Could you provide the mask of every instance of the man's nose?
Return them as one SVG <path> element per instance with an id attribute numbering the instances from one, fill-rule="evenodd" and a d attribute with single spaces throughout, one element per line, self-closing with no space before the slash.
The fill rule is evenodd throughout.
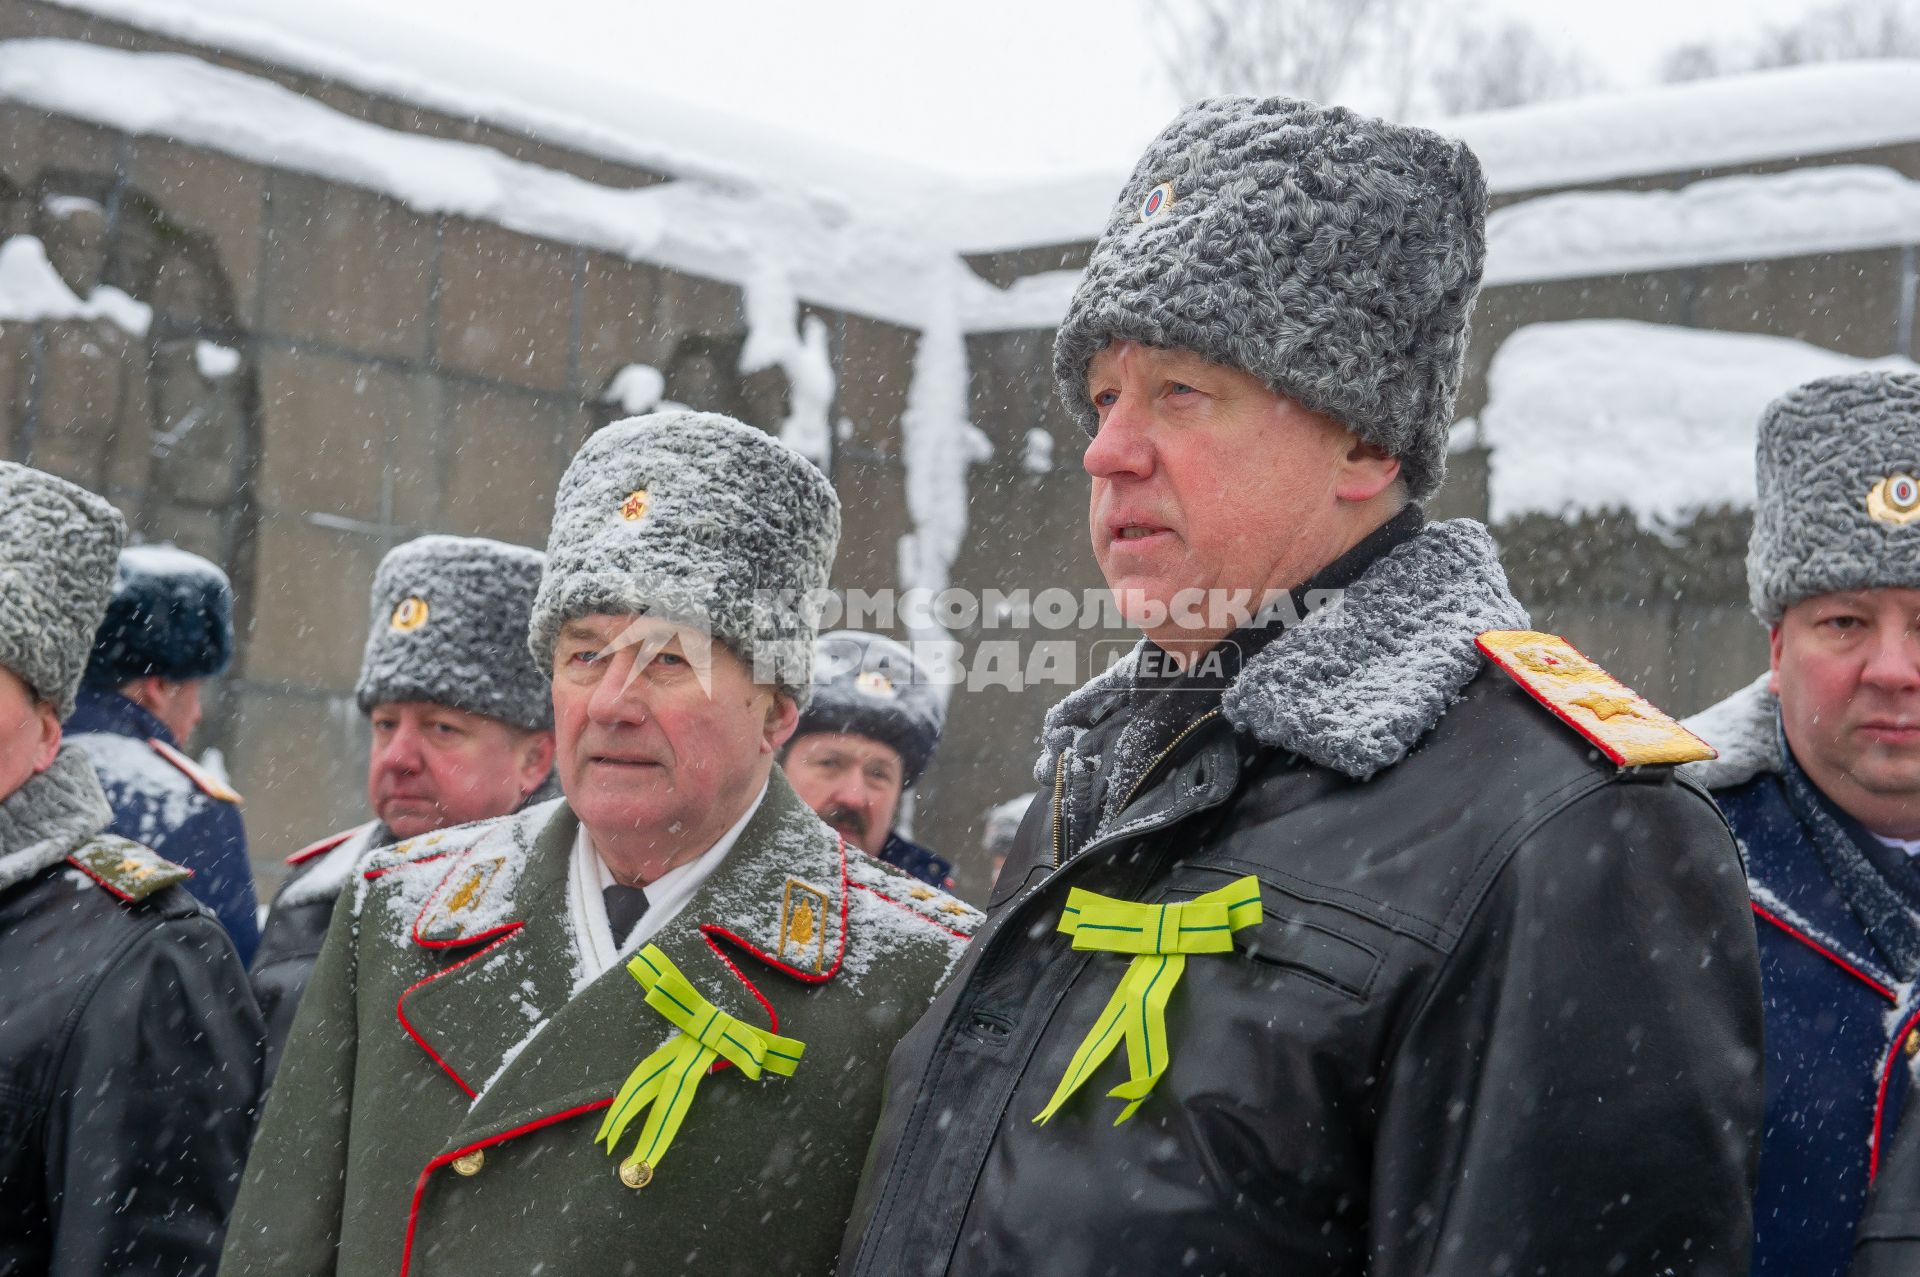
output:
<path id="1" fill-rule="evenodd" d="M 636 725 L 649 717 L 645 697 L 645 680 L 639 677 L 638 650 L 630 647 L 606 657 L 601 676 L 588 702 L 588 717 L 594 723 L 607 726 Z"/>
<path id="2" fill-rule="evenodd" d="M 375 764 L 382 770 L 416 772 L 424 769 L 423 737 L 418 729 L 404 722 L 388 737 L 384 745 L 375 749 Z"/>
<path id="3" fill-rule="evenodd" d="M 1920 692 L 1920 633 L 1913 630 L 1895 631 L 1888 627 L 1877 635 L 1862 674 L 1862 682 L 1891 691 Z"/>
<path id="4" fill-rule="evenodd" d="M 842 807 L 856 811 L 864 812 L 869 807 L 869 797 L 865 786 L 857 775 L 839 778 L 833 785 L 829 794 L 829 801 Z"/>
<path id="5" fill-rule="evenodd" d="M 1146 412 L 1135 406 L 1139 397 L 1123 395 L 1109 410 L 1083 455 L 1083 468 L 1092 478 L 1145 478 L 1153 472 L 1154 452 L 1146 431 Z"/>

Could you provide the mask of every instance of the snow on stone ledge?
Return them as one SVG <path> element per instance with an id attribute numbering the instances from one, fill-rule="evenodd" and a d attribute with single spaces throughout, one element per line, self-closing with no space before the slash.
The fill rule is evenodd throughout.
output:
<path id="1" fill-rule="evenodd" d="M 1688 83 L 1589 96 L 1425 123 L 1472 146 L 1495 194 L 1591 184 L 1644 175 L 1691 172 L 1869 149 L 1920 139 L 1920 61 L 1887 59 L 1778 69 Z M 1102 174 L 1072 174 L 1050 182 L 982 183 L 975 198 L 931 201 L 924 215 L 929 229 L 965 252 L 983 252 L 1096 239 L 1128 174 L 1117 170 Z"/>
<path id="2" fill-rule="evenodd" d="M 1920 243 L 1920 183 L 1886 167 L 1829 165 L 1766 175 L 1744 175 L 1701 181 L 1674 191 L 1577 191 L 1514 204 L 1491 213 L 1488 220 L 1489 253 L 1485 279 L 1486 286 L 1655 270 L 1702 263 L 1744 261 Z"/>
<path id="3" fill-rule="evenodd" d="M 111 285 L 98 286 L 83 302 L 53 268 L 38 237 L 17 234 L 0 245 L 0 321 L 31 323 L 52 320 L 111 321 L 133 336 L 144 338 L 151 324 L 152 309 Z"/>
<path id="4" fill-rule="evenodd" d="M 1492 524 L 1534 512 L 1562 516 L 1623 509 L 1654 532 L 1716 507 L 1750 508 L 1754 498 L 1754 451 L 1757 422 L 1765 405 L 1784 391 L 1816 378 L 1866 369 L 1920 371 L 1906 359 L 1859 360 L 1802 342 L 1777 337 L 1721 332 L 1617 320 L 1590 320 L 1525 326 L 1504 342 L 1490 366 L 1488 402 L 1478 421 L 1489 452 L 1489 505 Z"/>
<path id="5" fill-rule="evenodd" d="M 1492 191 L 1507 192 L 1816 155 L 1827 155 L 1920 139 L 1920 61 L 1888 59 L 1803 66 L 1547 103 L 1443 121 L 1435 127 L 1468 143 L 1480 158 Z"/>

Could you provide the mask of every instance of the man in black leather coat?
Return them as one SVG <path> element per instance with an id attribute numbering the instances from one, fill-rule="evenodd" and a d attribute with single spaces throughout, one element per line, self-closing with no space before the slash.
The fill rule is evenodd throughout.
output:
<path id="1" fill-rule="evenodd" d="M 96 626 L 105 610 L 124 524 L 111 506 L 90 492 L 27 467 L 0 461 L 0 854 L 0 1272 L 19 1277 L 124 1273 L 212 1277 L 244 1159 L 259 1091 L 261 1022 L 232 942 L 214 915 L 179 885 L 189 874 L 144 846 L 105 832 L 115 817 L 85 752 L 60 740 Z"/>
<path id="2" fill-rule="evenodd" d="M 888 1099 L 841 1256 L 842 1275 L 1021 1274 L 1745 1274 L 1760 1104 L 1760 1007 L 1755 943 L 1738 853 L 1712 802 L 1673 770 L 1707 748 L 1557 637 L 1529 631 L 1484 528 L 1468 520 L 1426 524 L 1417 503 L 1438 487 L 1484 240 L 1485 185 L 1470 150 L 1432 134 L 1290 100 L 1218 99 L 1188 108 L 1147 152 L 1123 193 L 1060 332 L 1055 363 L 1064 401 L 1087 429 L 1092 547 L 1121 606 L 1149 641 L 1049 713 L 1036 775 L 1043 784 L 957 976 L 890 1059 Z M 1238 594 L 1270 605 L 1243 620 L 1226 601 Z"/>

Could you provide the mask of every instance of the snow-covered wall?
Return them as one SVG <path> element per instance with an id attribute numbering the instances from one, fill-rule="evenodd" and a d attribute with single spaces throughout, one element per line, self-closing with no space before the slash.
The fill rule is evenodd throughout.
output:
<path id="1" fill-rule="evenodd" d="M 1760 260 L 1920 243 L 1920 183 L 1886 167 L 1838 165 L 1705 180 L 1674 191 L 1580 191 L 1520 202 L 1495 211 L 1488 219 L 1489 250 L 1486 286 L 1670 269 L 1709 263 Z"/>
<path id="2" fill-rule="evenodd" d="M 1860 360 L 1785 338 L 1700 330 L 1619 320 L 1584 320 L 1522 327 L 1501 346 L 1490 367 L 1488 404 L 1480 415 L 1478 439 L 1489 449 L 1489 515 L 1494 524 L 1533 512 L 1566 516 L 1624 509 L 1652 532 L 1681 523 L 1705 509 L 1750 507 L 1754 498 L 1754 437 L 1761 410 L 1777 395 L 1808 380 L 1863 369 L 1917 370 L 1905 359 Z"/>

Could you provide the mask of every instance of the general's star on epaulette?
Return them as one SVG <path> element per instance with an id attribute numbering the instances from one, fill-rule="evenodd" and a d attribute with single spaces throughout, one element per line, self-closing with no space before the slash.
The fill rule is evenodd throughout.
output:
<path id="1" fill-rule="evenodd" d="M 970 936 L 985 916 L 981 911 L 887 863 L 863 857 L 850 857 L 848 867 L 849 879 L 857 886 L 901 909 L 948 931 Z"/>
<path id="2" fill-rule="evenodd" d="M 1534 631 L 1489 631 L 1478 636 L 1477 647 L 1496 665 L 1508 673 L 1540 703 L 1594 745 L 1618 767 L 1673 765 L 1718 757 L 1715 749 L 1602 669 L 1560 636 Z"/>
<path id="3" fill-rule="evenodd" d="M 204 793 L 217 800 L 235 805 L 243 805 L 243 800 L 240 794 L 177 749 L 156 738 L 148 741 L 152 749 L 162 758 L 184 774 Z"/>
<path id="4" fill-rule="evenodd" d="M 68 862 L 91 877 L 110 893 L 126 902 L 138 902 L 168 886 L 181 882 L 192 876 L 191 871 L 164 858 L 141 844 L 113 836 L 101 836 L 68 856 Z"/>

